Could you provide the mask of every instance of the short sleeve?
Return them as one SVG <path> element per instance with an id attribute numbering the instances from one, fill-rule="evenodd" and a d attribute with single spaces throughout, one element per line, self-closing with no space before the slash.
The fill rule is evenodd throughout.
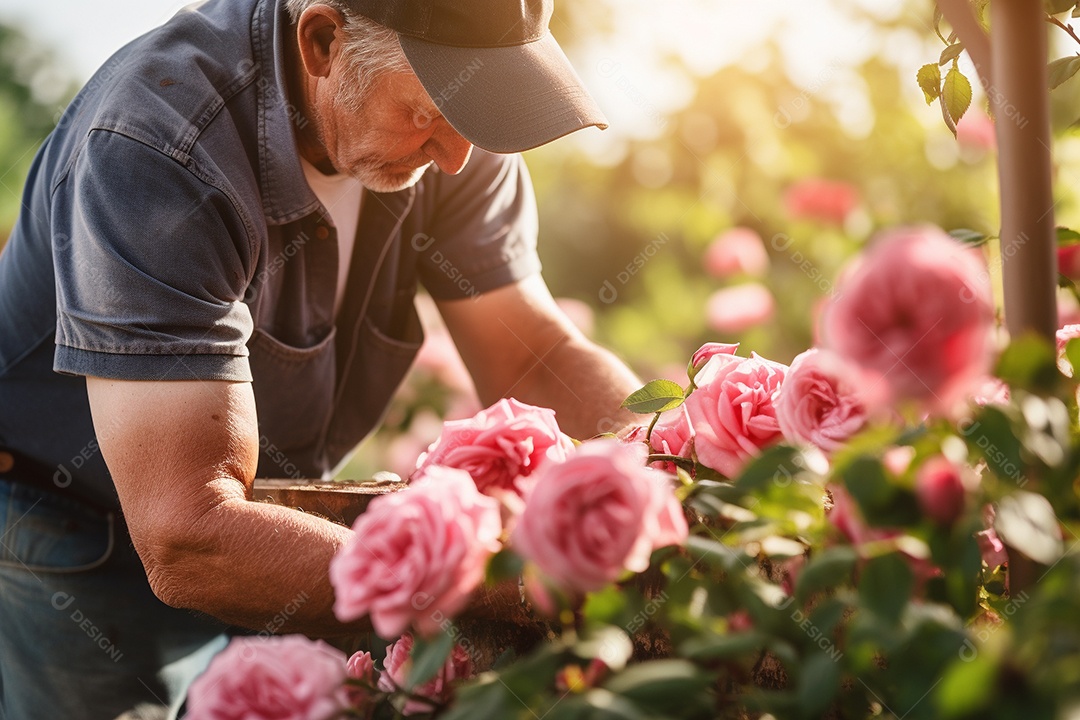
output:
<path id="1" fill-rule="evenodd" d="M 442 175 L 437 179 L 434 211 L 425 231 L 429 237 L 418 243 L 420 280 L 435 299 L 447 300 L 471 297 L 506 285 L 540 272 L 541 267 L 537 252 L 538 219 L 533 188 L 524 162 L 520 155 L 497 155 L 476 149 L 465 169 L 457 176 Z"/>
<path id="2" fill-rule="evenodd" d="M 209 185 L 176 160 L 136 140 L 113 132 L 93 131 L 54 193 L 51 219 L 57 292 L 55 372 L 134 380 L 251 380 L 246 344 L 254 324 L 243 300 L 255 260 L 252 240 L 235 208 L 222 191 Z"/>

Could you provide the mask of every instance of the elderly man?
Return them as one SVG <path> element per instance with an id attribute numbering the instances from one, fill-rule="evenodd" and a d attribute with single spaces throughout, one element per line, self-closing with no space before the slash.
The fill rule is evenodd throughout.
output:
<path id="1" fill-rule="evenodd" d="M 547 30 L 551 0 L 327 0 L 208 0 L 123 48 L 103 66 L 69 107 L 32 165 L 20 217 L 0 263 L 0 719 L 111 718 L 140 703 L 177 706 L 188 681 L 222 645 L 225 626 L 330 635 L 344 630 L 332 616 L 327 564 L 352 531 L 314 516 L 249 500 L 254 476 L 281 476 L 285 466 L 311 478 L 329 474 L 377 423 L 423 338 L 412 302 L 419 282 L 434 297 L 486 404 L 506 394 L 555 408 L 565 430 L 583 438 L 626 422 L 615 409 L 637 381 L 620 362 L 582 337 L 558 311 L 538 272 L 534 199 L 523 161 L 515 153 L 604 120 Z"/>

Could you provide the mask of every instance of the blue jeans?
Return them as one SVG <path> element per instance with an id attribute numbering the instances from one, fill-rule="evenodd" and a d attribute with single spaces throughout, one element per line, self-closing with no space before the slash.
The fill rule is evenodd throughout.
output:
<path id="1" fill-rule="evenodd" d="M 208 617 L 166 606 L 153 595 L 142 566 L 119 516 L 33 486 L 0 478 L 0 720 L 111 720 L 140 704 L 169 708 L 174 718 L 190 682 L 225 644 L 224 626 Z"/>

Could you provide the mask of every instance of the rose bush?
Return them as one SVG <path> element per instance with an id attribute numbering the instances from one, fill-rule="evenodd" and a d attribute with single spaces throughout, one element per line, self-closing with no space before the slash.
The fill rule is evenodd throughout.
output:
<path id="1" fill-rule="evenodd" d="M 1078 698 L 1072 678 L 1080 657 L 1080 556 L 1064 539 L 1080 533 L 1080 460 L 1075 381 L 1057 368 L 1057 356 L 1080 357 L 1080 339 L 1063 336 L 1061 347 L 1024 337 L 995 353 L 993 316 L 984 305 L 984 267 L 978 253 L 935 231 L 920 227 L 888 233 L 841 279 L 823 320 L 823 343 L 796 357 L 790 367 L 758 356 L 738 357 L 735 345 L 707 343 L 690 358 L 685 385 L 657 379 L 628 397 L 625 406 L 645 416 L 635 430 L 565 448 L 552 417 L 510 402 L 462 425 L 456 457 L 487 457 L 497 447 L 511 460 L 466 464 L 476 474 L 426 461 L 410 489 L 374 501 L 330 570 L 347 618 L 369 615 L 390 646 L 380 667 L 365 653 L 344 662 L 234 664 L 248 646 L 237 640 L 193 690 L 193 706 L 206 717 L 305 717 L 308 708 L 336 708 L 355 717 L 428 716 L 448 720 L 532 716 L 561 720 L 592 717 L 781 718 L 855 717 L 958 718 L 1066 717 Z M 464 625 L 453 624 L 485 572 L 487 585 L 521 580 L 525 598 L 546 622 L 547 639 L 518 655 L 507 649 L 492 668 L 475 667 Z M 511 533 L 498 526 L 498 503 L 476 490 L 495 466 L 521 495 L 522 510 Z M 916 412 L 872 412 L 866 390 L 877 381 Z M 863 330 L 835 325 L 843 314 L 870 325 L 889 351 L 916 357 L 891 367 Z M 866 298 L 872 278 L 892 284 L 877 302 Z M 560 449 L 524 463 L 542 442 Z M 528 431 L 516 425 L 519 413 L 531 416 Z M 937 280 L 933 288 L 914 276 L 928 272 Z M 306 673 L 318 672 L 333 682 L 315 683 Z M 864 296 L 862 315 L 849 299 Z M 225 671 L 236 677 L 215 686 Z"/>

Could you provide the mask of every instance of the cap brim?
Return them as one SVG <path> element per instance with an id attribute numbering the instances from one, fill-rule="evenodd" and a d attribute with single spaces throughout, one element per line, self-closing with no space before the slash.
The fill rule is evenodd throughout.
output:
<path id="1" fill-rule="evenodd" d="M 415 73 L 441 113 L 455 130 L 477 147 L 496 153 L 519 152 L 539 146 L 577 130 L 591 126 L 607 128 L 607 120 L 587 91 L 554 38 L 548 32 L 543 38 L 523 45 L 492 48 L 469 48 L 435 44 L 404 35 L 399 35 L 402 48 Z"/>

